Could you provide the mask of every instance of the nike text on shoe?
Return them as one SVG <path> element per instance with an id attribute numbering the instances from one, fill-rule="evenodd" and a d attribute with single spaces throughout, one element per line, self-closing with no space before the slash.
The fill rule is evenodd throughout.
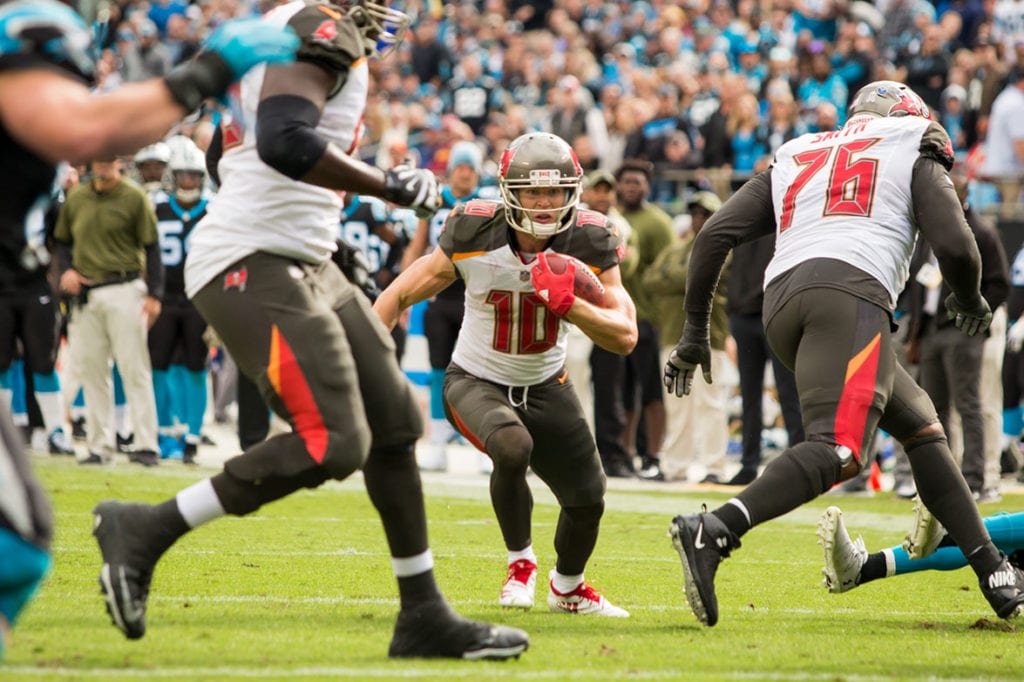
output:
<path id="1" fill-rule="evenodd" d="M 933 553 L 947 533 L 920 499 L 916 498 L 914 502 L 914 518 L 912 528 L 907 534 L 902 546 L 908 553 L 909 558 L 914 560 L 926 557 Z"/>
<path id="2" fill-rule="evenodd" d="M 595 615 L 611 617 L 629 617 L 629 612 L 610 603 L 606 598 L 595 591 L 591 586 L 584 582 L 568 593 L 559 593 L 549 581 L 548 607 L 552 612 L 582 615 Z"/>
<path id="3" fill-rule="evenodd" d="M 521 559 L 509 564 L 507 576 L 504 582 L 499 599 L 499 604 L 503 607 L 529 609 L 534 605 L 534 597 L 537 573 L 537 564 L 525 559 Z"/>
<path id="4" fill-rule="evenodd" d="M 999 618 L 1011 619 L 1024 614 L 1024 572 L 1012 565 L 1005 555 L 998 568 L 986 576 L 980 579 L 980 589 Z"/>
<path id="5" fill-rule="evenodd" d="M 856 542 L 852 541 L 843 523 L 841 509 L 831 505 L 820 518 L 817 531 L 818 541 L 824 552 L 824 566 L 822 570 L 825 587 L 832 593 L 839 593 L 851 590 L 859 584 L 861 569 L 867 560 L 868 554 L 863 541 L 859 536 Z"/>
<path id="6" fill-rule="evenodd" d="M 93 510 L 94 520 L 93 534 L 99 545 L 103 560 L 99 581 L 108 612 L 114 625 L 130 639 L 140 639 L 145 633 L 145 613 L 154 563 L 139 558 L 138 553 L 132 546 L 133 542 L 138 542 L 138 527 L 145 523 L 144 515 L 138 513 L 149 506 L 108 501 L 99 503 Z"/>
<path id="7" fill-rule="evenodd" d="M 713 580 L 719 564 L 732 550 L 740 547 L 740 542 L 718 518 L 708 513 L 704 513 L 674 517 L 670 527 L 670 534 L 675 548 L 680 557 L 684 574 L 685 595 L 690 608 L 700 622 L 710 627 L 716 625 L 718 618 L 718 607 Z"/>
<path id="8" fill-rule="evenodd" d="M 469 660 L 501 660 L 517 657 L 528 648 L 529 640 L 528 634 L 519 629 L 468 620 L 458 615 L 444 601 L 427 603 L 402 609 L 399 613 L 388 654 L 391 658 L 455 658 Z"/>

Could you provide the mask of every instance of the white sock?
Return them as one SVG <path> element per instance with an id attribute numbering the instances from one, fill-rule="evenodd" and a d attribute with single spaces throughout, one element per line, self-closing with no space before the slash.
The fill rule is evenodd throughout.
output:
<path id="1" fill-rule="evenodd" d="M 115 405 L 114 410 L 114 418 L 116 433 L 124 438 L 130 435 L 131 433 L 127 426 L 128 418 L 128 411 L 127 404 L 122 405 Z"/>
<path id="2" fill-rule="evenodd" d="M 207 522 L 221 517 L 226 514 L 213 487 L 210 479 L 205 479 L 178 492 L 176 499 L 177 506 L 184 519 L 190 528 L 195 528 Z"/>
<path id="3" fill-rule="evenodd" d="M 443 419 L 431 419 L 430 424 L 430 428 L 429 443 L 437 445 L 446 445 L 451 434 L 451 427 L 447 420 Z"/>
<path id="4" fill-rule="evenodd" d="M 526 560 L 531 562 L 536 565 L 537 563 L 537 558 L 532 547 L 532 543 L 521 550 L 516 551 L 508 550 L 508 562 L 510 565 L 515 562 L 521 560 Z"/>
<path id="5" fill-rule="evenodd" d="M 392 556 L 391 560 L 394 574 L 396 578 L 409 577 L 422 574 L 432 569 L 434 564 L 431 550 L 429 548 L 422 553 L 411 557 L 397 558 Z"/>
<path id="6" fill-rule="evenodd" d="M 886 577 L 891 577 L 895 575 L 895 558 L 892 549 L 882 549 L 882 553 L 885 560 L 886 568 Z"/>
<path id="7" fill-rule="evenodd" d="M 35 391 L 35 397 L 41 413 L 47 435 L 52 434 L 55 430 L 59 428 L 63 429 L 64 423 L 64 408 L 63 395 L 59 392 L 43 392 Z"/>
<path id="8" fill-rule="evenodd" d="M 584 574 L 580 574 L 571 576 L 566 576 L 561 574 L 553 568 L 549 575 L 552 587 L 560 594 L 566 594 L 572 592 L 584 582 Z"/>

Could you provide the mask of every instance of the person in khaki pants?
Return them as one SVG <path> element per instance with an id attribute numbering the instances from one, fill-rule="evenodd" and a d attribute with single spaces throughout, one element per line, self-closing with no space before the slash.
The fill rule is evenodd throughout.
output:
<path id="1" fill-rule="evenodd" d="M 692 475 L 694 482 L 717 483 L 725 481 L 724 460 L 729 440 L 728 407 L 728 389 L 722 382 L 710 385 L 701 385 L 692 392 L 689 400 L 668 400 L 665 405 L 667 414 L 665 435 L 658 457 L 660 461 L 660 474 L 655 480 L 685 480 Z M 721 198 L 709 191 L 699 191 L 687 202 L 691 220 L 690 235 L 671 244 L 663 250 L 643 275 L 643 284 L 656 300 L 661 325 L 659 342 L 662 361 L 666 361 L 682 331 L 686 318 L 683 303 L 690 257 L 695 238 L 705 223 L 722 205 Z M 712 370 L 721 378 L 729 362 L 725 348 L 729 332 L 725 308 L 727 297 L 727 269 L 719 281 L 711 318 Z"/>
<path id="2" fill-rule="evenodd" d="M 104 464 L 113 448 L 111 362 L 116 362 L 122 376 L 135 436 L 135 450 L 129 453 L 129 460 L 149 467 L 158 464 L 157 421 L 150 362 L 147 345 L 147 330 L 159 315 L 163 290 L 163 273 L 154 211 L 143 190 L 122 177 L 120 159 L 97 159 L 90 163 L 91 180 L 71 190 L 60 212 L 55 231 L 61 275 L 60 288 L 75 297 L 68 329 L 72 360 L 78 367 L 86 400 L 89 455 L 81 464 Z"/>

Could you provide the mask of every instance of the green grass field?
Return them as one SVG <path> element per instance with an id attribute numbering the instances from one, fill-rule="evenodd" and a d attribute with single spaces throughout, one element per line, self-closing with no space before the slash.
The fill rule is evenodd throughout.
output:
<path id="1" fill-rule="evenodd" d="M 390 661 L 386 652 L 397 607 L 397 594 L 380 525 L 359 478 L 291 496 L 244 519 L 228 518 L 199 529 L 170 550 L 155 573 L 146 638 L 131 643 L 109 624 L 96 582 L 100 558 L 90 533 L 92 505 L 103 498 L 160 501 L 205 474 L 172 465 L 151 472 L 125 466 L 99 470 L 36 456 L 37 469 L 52 496 L 57 518 L 53 572 L 20 622 L 0 670 L 0 680 L 138 680 L 328 679 L 707 680 L 1024 679 L 1024 646 L 1017 628 L 994 619 L 970 571 L 920 573 L 867 585 L 848 594 L 830 595 L 821 585 L 821 557 L 813 529 L 827 504 L 840 503 L 852 533 L 862 533 L 870 550 L 899 543 L 910 521 L 910 504 L 883 493 L 872 499 L 824 497 L 745 536 L 743 547 L 721 566 L 716 582 L 722 615 L 716 628 L 700 626 L 683 602 L 681 568 L 666 532 L 671 516 L 728 499 L 726 494 L 611 490 L 598 547 L 587 571 L 588 581 L 633 614 L 630 619 L 597 619 L 547 613 L 540 579 L 537 606 L 529 613 L 501 611 L 496 602 L 505 569 L 504 549 L 482 483 L 460 483 L 438 478 L 427 481 L 431 541 L 441 586 L 461 614 L 526 628 L 532 646 L 518 661 L 477 663 L 450 661 Z M 557 511 L 548 492 L 535 486 L 534 541 L 543 572 L 553 565 L 552 539 Z M 1024 496 L 1007 494 L 1002 504 L 984 508 L 1021 510 Z"/>

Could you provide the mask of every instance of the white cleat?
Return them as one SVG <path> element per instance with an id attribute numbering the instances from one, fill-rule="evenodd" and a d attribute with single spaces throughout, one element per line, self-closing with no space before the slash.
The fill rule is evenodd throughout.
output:
<path id="1" fill-rule="evenodd" d="M 583 615 L 594 615 L 610 617 L 629 617 L 629 612 L 612 604 L 603 596 L 599 594 L 590 586 L 584 582 L 571 592 L 565 593 L 560 593 L 549 583 L 548 605 L 550 611 L 558 613 L 565 613 Z"/>
<path id="2" fill-rule="evenodd" d="M 918 497 L 914 502 L 914 519 L 912 528 L 907 534 L 902 546 L 907 552 L 910 559 L 914 560 L 924 558 L 934 552 L 946 534 L 945 530 Z"/>
<path id="3" fill-rule="evenodd" d="M 860 572 L 867 560 L 868 554 L 862 538 L 858 537 L 856 541 L 852 541 L 843 523 L 841 510 L 835 506 L 830 506 L 820 518 L 817 531 L 818 541 L 824 552 L 824 567 L 822 571 L 825 587 L 832 593 L 842 593 L 853 589 L 859 584 Z"/>
<path id="4" fill-rule="evenodd" d="M 537 572 L 538 568 L 535 563 L 525 559 L 520 559 L 508 565 L 508 573 L 499 598 L 499 603 L 502 607 L 511 608 L 529 609 L 533 607 Z"/>

